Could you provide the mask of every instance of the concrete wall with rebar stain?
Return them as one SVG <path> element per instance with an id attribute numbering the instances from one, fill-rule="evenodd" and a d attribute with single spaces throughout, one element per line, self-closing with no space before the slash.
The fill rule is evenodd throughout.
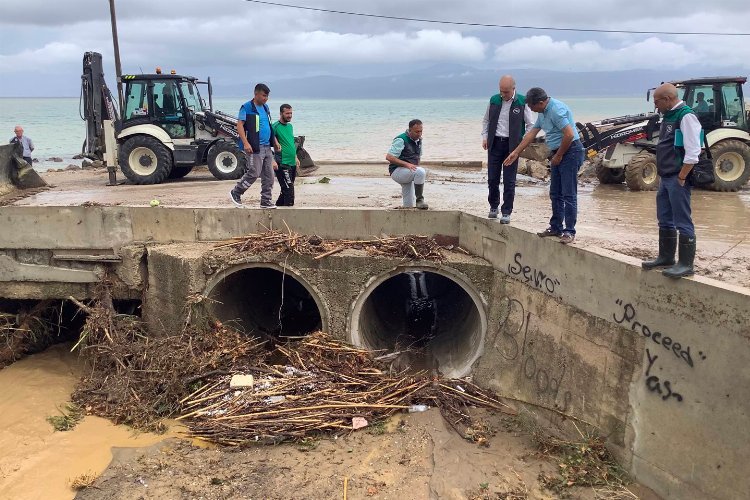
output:
<path id="1" fill-rule="evenodd" d="M 202 293 L 214 318 L 234 322 L 248 330 L 276 334 L 320 325 L 340 337 L 374 348 L 388 348 L 416 342 L 425 354 L 424 367 L 455 375 L 470 373 L 478 383 L 528 405 L 529 410 L 567 431 L 571 421 L 589 423 L 609 438 L 609 444 L 634 476 L 666 498 L 740 498 L 750 487 L 746 466 L 750 458 L 750 290 L 702 278 L 674 281 L 640 270 L 637 260 L 600 249 L 563 246 L 512 227 L 458 212 L 362 211 L 303 209 L 276 211 L 107 207 L 0 207 L 0 222 L 6 229 L 0 242 L 0 298 L 88 297 L 105 271 L 113 282 L 117 298 L 143 298 L 144 315 L 154 330 L 178 328 L 187 296 Z M 429 233 L 461 245 L 475 256 L 452 256 L 446 263 L 408 262 L 347 251 L 318 261 L 309 257 L 244 255 L 229 262 L 213 260 L 210 242 L 259 231 L 259 224 L 333 238 L 365 238 L 387 234 Z M 420 339 L 400 337 L 410 313 L 398 303 L 419 301 L 428 311 L 441 311 L 419 325 L 431 334 Z M 283 308 L 274 302 L 283 291 L 287 300 Z"/>

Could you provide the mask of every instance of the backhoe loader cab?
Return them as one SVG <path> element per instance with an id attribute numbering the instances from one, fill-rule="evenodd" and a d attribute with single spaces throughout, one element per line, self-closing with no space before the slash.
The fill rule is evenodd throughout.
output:
<path id="1" fill-rule="evenodd" d="M 721 128 L 734 128 L 748 132 L 748 124 L 743 95 L 742 85 L 747 81 L 746 77 L 710 77 L 671 82 L 677 87 L 679 98 L 685 102 L 696 114 L 706 134 Z"/>
<path id="2" fill-rule="evenodd" d="M 236 148 L 236 118 L 207 107 L 198 90 L 198 84 L 208 84 L 209 104 L 211 100 L 211 81 L 199 82 L 196 78 L 171 74 L 131 74 L 122 76 L 125 88 L 123 109 L 118 112 L 104 78 L 101 54 L 87 51 L 83 60 L 82 91 L 83 117 L 87 124 L 87 138 L 82 149 L 85 156 L 106 161 L 107 165 L 118 165 L 125 176 L 134 184 L 157 184 L 168 178 L 179 178 L 188 174 L 194 166 L 206 164 L 214 177 L 224 180 L 241 178 L 245 168 L 245 156 Z"/>
<path id="3" fill-rule="evenodd" d="M 716 181 L 708 188 L 718 191 L 738 191 L 750 178 L 750 144 L 749 121 L 743 94 L 743 86 L 747 77 L 707 77 L 670 82 L 678 88 L 678 97 L 693 109 L 702 126 L 713 157 Z M 601 183 L 626 183 L 631 190 L 654 190 L 658 188 L 660 180 L 657 173 L 655 152 L 661 117 L 657 112 L 620 117 L 577 125 L 584 146 L 591 158 L 603 151 L 602 162 L 596 166 L 597 176 Z M 647 92 L 647 101 L 651 98 L 652 89 Z"/>

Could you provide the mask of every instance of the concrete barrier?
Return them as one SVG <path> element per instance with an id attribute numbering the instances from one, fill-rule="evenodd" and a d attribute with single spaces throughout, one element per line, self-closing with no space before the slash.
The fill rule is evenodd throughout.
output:
<path id="1" fill-rule="evenodd" d="M 296 231 L 330 238 L 419 233 L 437 234 L 444 243 L 459 244 L 480 258 L 444 263 L 402 263 L 389 259 L 374 259 L 362 266 L 364 255 L 342 254 L 318 261 L 279 256 L 272 264 L 292 266 L 326 306 L 321 308 L 332 332 L 349 332 L 356 304 L 365 300 L 369 282 L 418 267 L 460 273 L 475 290 L 486 321 L 483 348 L 473 370 L 476 382 L 523 402 L 563 430 L 568 425 L 561 413 L 592 424 L 609 438 L 609 444 L 635 478 L 668 499 L 742 498 L 750 488 L 750 331 L 750 290 L 702 277 L 673 281 L 658 273 L 641 271 L 638 260 L 600 249 L 565 246 L 509 226 L 459 212 L 307 209 L 269 211 L 225 209 L 94 207 L 0 207 L 0 224 L 17 229 L 1 240 L 0 298 L 20 280 L 41 279 L 40 266 L 94 271 L 108 265 L 116 269 L 126 293 L 140 293 L 147 282 L 144 310 L 153 326 L 169 327 L 162 319 L 178 316 L 188 294 L 206 292 L 210 275 L 221 270 L 206 265 L 207 242 L 259 231 L 263 226 Z M 124 260 L 120 263 L 85 262 L 54 264 L 55 252 L 75 250 L 75 254 L 114 252 Z M 248 255 L 234 266 L 258 262 L 259 256 Z M 31 283 L 34 293 L 44 293 L 44 282 Z M 47 283 L 58 294 L 64 283 Z M 65 273 L 56 273 L 54 279 L 65 280 Z M 13 288 L 16 299 L 23 289 Z"/>

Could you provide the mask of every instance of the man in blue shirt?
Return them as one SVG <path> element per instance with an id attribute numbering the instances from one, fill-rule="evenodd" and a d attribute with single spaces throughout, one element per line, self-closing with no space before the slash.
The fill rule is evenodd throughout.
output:
<path id="1" fill-rule="evenodd" d="M 540 130 L 544 130 L 547 144 L 551 151 L 550 163 L 551 171 L 550 195 L 552 207 L 552 215 L 548 228 L 537 234 L 541 237 L 553 236 L 560 237 L 560 243 L 567 244 L 574 242 L 576 232 L 575 227 L 577 216 L 577 177 L 578 171 L 584 160 L 584 152 L 571 111 L 562 101 L 548 97 L 543 89 L 536 87 L 529 90 L 526 95 L 526 102 L 532 111 L 539 113 L 536 123 L 526 134 L 521 142 L 508 156 L 503 165 L 509 165 L 516 161 L 520 152 L 533 142 Z"/>
<path id="2" fill-rule="evenodd" d="M 277 208 L 272 201 L 272 192 L 274 176 L 274 170 L 278 167 L 273 157 L 272 146 L 280 148 L 271 126 L 270 112 L 267 104 L 270 88 L 264 84 L 260 83 L 255 86 L 253 99 L 245 103 L 240 109 L 238 116 L 237 130 L 239 135 L 237 145 L 240 150 L 244 152 L 246 159 L 246 170 L 243 176 L 230 192 L 230 198 L 235 206 L 242 207 L 241 197 L 254 182 L 260 177 L 261 181 L 261 197 L 260 204 L 261 208 Z"/>

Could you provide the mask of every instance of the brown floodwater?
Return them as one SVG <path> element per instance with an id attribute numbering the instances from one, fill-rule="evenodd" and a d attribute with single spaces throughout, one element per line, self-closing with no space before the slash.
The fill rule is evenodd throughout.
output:
<path id="1" fill-rule="evenodd" d="M 0 370 L 0 483 L 0 498 L 25 499 L 72 499 L 76 494 L 69 486 L 73 479 L 84 474 L 100 475 L 112 460 L 112 447 L 136 447 L 149 446 L 167 437 L 144 433 L 136 434 L 126 426 L 117 426 L 102 418 L 87 415 L 72 431 L 56 432 L 46 420 L 48 416 L 59 415 L 58 408 L 64 408 L 80 376 L 82 368 L 77 355 L 70 353 L 68 343 L 52 347 L 41 353 L 30 356 Z"/>

